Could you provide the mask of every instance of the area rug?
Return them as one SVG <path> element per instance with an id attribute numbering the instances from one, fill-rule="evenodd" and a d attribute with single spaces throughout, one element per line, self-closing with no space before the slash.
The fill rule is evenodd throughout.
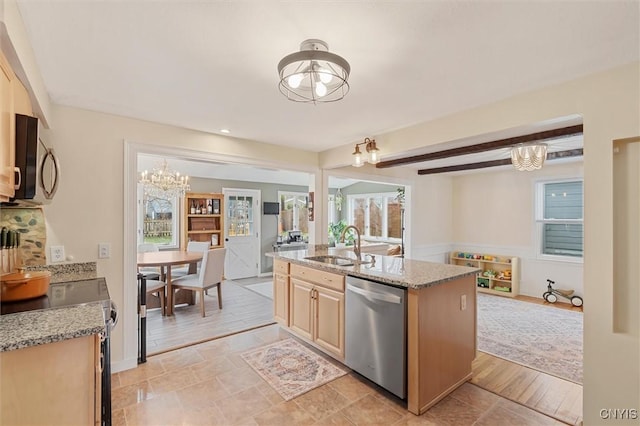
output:
<path id="1" fill-rule="evenodd" d="M 315 388 L 346 374 L 346 371 L 330 363 L 319 355 L 308 349 L 293 339 L 286 339 L 241 354 L 242 358 L 275 390 L 286 400 L 290 400 Z"/>
<path id="2" fill-rule="evenodd" d="M 247 285 L 244 287 L 263 296 L 273 300 L 273 281 L 271 280 L 269 281 Z"/>
<path id="3" fill-rule="evenodd" d="M 580 312 L 525 302 L 499 296 L 495 296 L 478 293 L 478 321 L 477 325 L 478 341 L 478 350 L 582 385 L 583 373 L 583 314 Z"/>

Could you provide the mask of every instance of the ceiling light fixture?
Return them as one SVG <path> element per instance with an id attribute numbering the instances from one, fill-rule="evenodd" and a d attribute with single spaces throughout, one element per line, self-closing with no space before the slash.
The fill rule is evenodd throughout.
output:
<path id="1" fill-rule="evenodd" d="M 226 134 L 227 134 L 231 133 L 229 129 L 223 128 L 225 129 L 221 129 L 220 132 Z"/>
<path id="2" fill-rule="evenodd" d="M 190 185 L 188 184 L 189 176 L 180 176 L 180 174 L 170 169 L 166 160 L 153 169 L 151 175 L 146 170 L 142 172 L 139 179 L 139 183 L 143 184 L 145 194 L 157 197 L 179 197 L 184 195 L 185 191 L 190 190 Z"/>
<path id="3" fill-rule="evenodd" d="M 541 169 L 546 158 L 547 152 L 547 145 L 543 143 L 536 143 L 532 144 L 522 144 L 511 147 L 511 158 L 513 166 L 520 171 L 531 171 Z"/>
<path id="4" fill-rule="evenodd" d="M 280 79 L 279 86 L 280 91 L 290 100 L 297 102 L 315 103 L 320 102 L 332 102 L 342 99 L 349 91 L 348 79 L 350 72 L 350 65 L 345 59 L 328 51 L 328 45 L 324 41 L 315 39 L 307 39 L 300 44 L 300 51 L 285 56 L 278 64 L 278 71 Z"/>
<path id="5" fill-rule="evenodd" d="M 376 164 L 380 162 L 379 148 L 378 150 L 375 140 L 365 138 L 363 142 L 355 145 L 355 149 L 353 153 L 353 161 L 352 165 L 355 167 L 359 167 L 363 166 L 365 161 L 369 162 L 371 164 Z M 361 145 L 365 145 L 365 149 L 368 154 L 368 158 L 364 159 L 359 147 Z"/>

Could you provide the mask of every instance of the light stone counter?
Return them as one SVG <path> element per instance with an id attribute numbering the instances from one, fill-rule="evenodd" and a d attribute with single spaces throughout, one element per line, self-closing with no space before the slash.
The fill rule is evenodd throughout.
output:
<path id="1" fill-rule="evenodd" d="M 305 250 L 268 253 L 267 255 L 279 259 L 325 271 L 358 277 L 396 286 L 417 289 L 428 287 L 478 273 L 480 269 L 462 266 L 430 262 L 383 255 L 374 255 L 375 262 L 371 263 L 356 264 L 352 266 L 338 266 L 305 259 L 304 257 L 324 255 L 335 255 L 355 259 L 354 253 L 324 247 L 316 248 L 311 247 Z M 371 255 L 363 255 L 363 260 L 370 261 Z"/>
<path id="2" fill-rule="evenodd" d="M 0 316 L 0 352 L 14 350 L 32 346 L 56 342 L 68 339 L 96 334 L 105 331 L 105 321 L 103 317 L 103 309 L 100 303 L 89 304 L 9 314 Z"/>

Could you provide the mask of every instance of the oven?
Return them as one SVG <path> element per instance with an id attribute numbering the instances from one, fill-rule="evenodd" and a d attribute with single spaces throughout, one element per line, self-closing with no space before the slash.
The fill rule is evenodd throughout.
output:
<path id="1" fill-rule="evenodd" d="M 1 315 L 28 311 L 59 308 L 92 303 L 100 303 L 102 307 L 105 321 L 105 330 L 101 335 L 100 352 L 101 382 L 101 426 L 111 426 L 111 385 L 110 338 L 112 330 L 118 322 L 118 308 L 110 298 L 105 278 L 98 278 L 50 284 L 47 294 L 38 298 L 15 302 L 0 303 Z"/>

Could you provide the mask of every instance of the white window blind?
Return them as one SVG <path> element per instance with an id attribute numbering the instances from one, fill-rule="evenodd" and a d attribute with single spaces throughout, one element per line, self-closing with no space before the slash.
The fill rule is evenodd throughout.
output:
<path id="1" fill-rule="evenodd" d="M 539 196 L 538 205 L 538 221 L 540 233 L 540 251 L 542 255 L 563 256 L 577 258 L 583 258 L 583 180 L 573 180 L 571 181 L 547 182 L 541 183 L 538 192 Z"/>

